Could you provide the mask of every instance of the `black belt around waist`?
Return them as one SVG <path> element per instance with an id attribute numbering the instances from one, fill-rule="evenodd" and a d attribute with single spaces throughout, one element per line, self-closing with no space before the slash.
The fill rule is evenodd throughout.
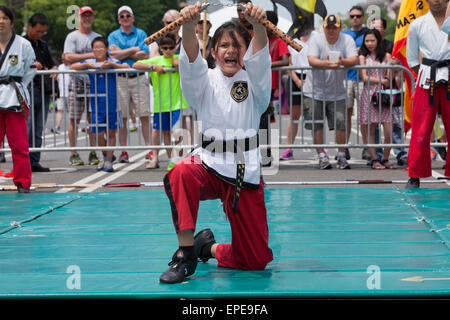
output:
<path id="1" fill-rule="evenodd" d="M 243 185 L 245 170 L 245 163 L 244 152 L 250 151 L 259 147 L 259 136 L 257 133 L 255 136 L 249 137 L 243 139 L 223 140 L 217 140 L 213 137 L 208 137 L 202 134 L 201 133 L 200 138 L 202 148 L 211 152 L 220 153 L 231 152 L 237 154 L 237 164 L 235 186 L 235 191 L 233 203 L 232 208 L 234 213 L 236 212 L 241 190 Z"/>
<path id="2" fill-rule="evenodd" d="M 14 82 L 22 82 L 22 77 L 12 76 L 3 76 L 1 77 L 0 78 L 0 84 L 9 84 L 13 81 Z"/>
<path id="3" fill-rule="evenodd" d="M 450 69 L 450 59 L 439 61 L 426 58 L 422 58 L 422 64 L 429 66 L 430 66 L 431 70 L 430 71 L 430 88 L 429 101 L 430 105 L 434 105 L 434 96 L 435 90 L 434 91 L 435 86 L 439 83 L 436 83 L 436 72 L 438 68 L 446 67 Z M 447 92 L 446 99 L 450 101 L 450 71 L 449 71 L 447 83 Z"/>
<path id="4" fill-rule="evenodd" d="M 135 78 L 141 75 L 142 74 L 132 73 L 128 73 L 128 78 Z M 127 73 L 118 73 L 117 75 L 120 77 L 127 77 Z"/>

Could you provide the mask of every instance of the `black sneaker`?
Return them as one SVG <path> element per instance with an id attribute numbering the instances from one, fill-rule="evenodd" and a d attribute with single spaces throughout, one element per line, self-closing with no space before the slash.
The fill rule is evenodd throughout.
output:
<path id="1" fill-rule="evenodd" d="M 17 185 L 17 189 L 18 193 L 29 193 L 30 191 L 31 190 L 23 187 L 22 186 L 20 183 Z"/>
<path id="2" fill-rule="evenodd" d="M 160 277 L 160 282 L 170 284 L 180 283 L 184 281 L 186 277 L 192 275 L 195 271 L 198 262 L 196 257 L 192 258 L 186 258 L 182 250 L 178 249 L 173 255 L 172 260 L 168 265 L 171 267 L 163 273 Z"/>
<path id="3" fill-rule="evenodd" d="M 211 230 L 209 229 L 204 229 L 197 233 L 194 238 L 194 247 L 195 253 L 198 258 L 198 260 L 204 263 L 206 263 L 211 257 L 212 259 L 211 250 L 211 246 L 216 243 L 214 236 Z"/>
<path id="4" fill-rule="evenodd" d="M 34 172 L 49 172 L 50 170 L 49 168 L 41 166 L 41 164 L 37 163 L 35 163 L 31 165 L 31 171 Z"/>
<path id="5" fill-rule="evenodd" d="M 410 178 L 407 183 L 405 187 L 406 189 L 415 188 L 420 188 L 420 179 L 418 178 Z"/>

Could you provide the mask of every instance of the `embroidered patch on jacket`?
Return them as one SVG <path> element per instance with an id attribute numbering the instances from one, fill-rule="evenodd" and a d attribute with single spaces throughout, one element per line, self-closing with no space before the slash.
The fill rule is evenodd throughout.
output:
<path id="1" fill-rule="evenodd" d="M 10 55 L 9 58 L 9 64 L 12 66 L 16 66 L 18 63 L 19 62 L 18 55 Z"/>
<path id="2" fill-rule="evenodd" d="M 233 99 L 234 100 L 239 103 L 245 100 L 248 96 L 248 85 L 246 81 L 236 81 L 233 85 L 233 86 L 231 90 L 231 95 Z"/>

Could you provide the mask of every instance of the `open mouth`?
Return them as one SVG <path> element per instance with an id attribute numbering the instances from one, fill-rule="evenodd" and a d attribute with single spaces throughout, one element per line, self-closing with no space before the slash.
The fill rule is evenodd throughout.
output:
<path id="1" fill-rule="evenodd" d="M 226 64 L 229 65 L 235 65 L 237 63 L 237 59 L 235 58 L 226 58 L 224 59 Z"/>

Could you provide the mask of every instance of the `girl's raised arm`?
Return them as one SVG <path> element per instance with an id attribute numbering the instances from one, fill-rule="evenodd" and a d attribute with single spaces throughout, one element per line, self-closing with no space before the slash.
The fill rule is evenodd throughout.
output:
<path id="1" fill-rule="evenodd" d="M 261 19 L 266 19 L 266 13 L 264 9 L 260 7 L 256 6 L 251 3 L 247 3 L 246 8 L 244 12 L 245 17 L 253 26 L 254 32 L 254 36 L 252 40 L 253 42 L 253 50 L 252 54 L 254 54 L 265 47 L 268 41 L 266 29 L 264 25 L 259 22 Z"/>
<path id="2" fill-rule="evenodd" d="M 201 4 L 202 3 L 198 2 L 194 5 L 188 6 L 182 9 L 180 13 L 181 17 L 183 17 L 185 22 L 184 21 L 182 32 L 182 43 L 185 51 L 188 57 L 190 63 L 194 62 L 198 55 L 199 50 L 199 46 L 198 41 L 196 36 L 195 27 L 201 17 Z"/>

